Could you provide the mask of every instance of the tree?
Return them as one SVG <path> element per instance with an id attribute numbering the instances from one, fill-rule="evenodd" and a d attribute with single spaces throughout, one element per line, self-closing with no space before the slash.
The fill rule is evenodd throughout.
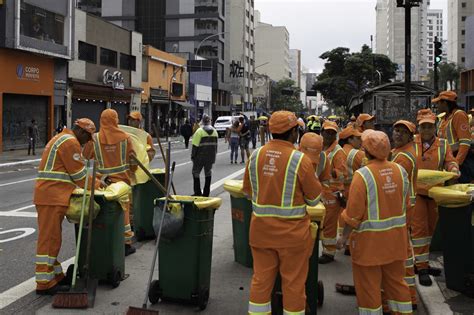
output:
<path id="1" fill-rule="evenodd" d="M 454 63 L 448 63 L 444 62 L 438 66 L 439 86 L 440 90 L 448 90 L 448 86 L 451 90 L 459 87 L 461 68 Z M 434 87 L 434 71 L 430 69 L 429 75 L 428 73 L 430 87 Z"/>
<path id="2" fill-rule="evenodd" d="M 291 111 L 297 113 L 301 113 L 303 110 L 303 105 L 300 98 L 301 89 L 294 87 L 295 83 L 293 80 L 287 79 L 283 79 L 275 83 L 272 83 L 271 90 L 271 95 L 272 109 L 276 111 L 279 110 L 286 110 Z"/>
<path id="3" fill-rule="evenodd" d="M 319 91 L 323 96 L 331 107 L 341 106 L 345 111 L 352 96 L 361 92 L 369 87 L 373 87 L 379 84 L 379 79 L 381 84 L 387 83 L 395 77 L 397 66 L 387 56 L 378 54 L 373 54 L 371 49 L 365 44 L 359 52 L 351 54 L 349 48 L 339 47 L 324 53 L 319 58 L 326 60 L 325 67 L 322 73 L 318 76 L 318 80 L 313 87 L 313 89 Z M 376 71 L 376 70 L 380 72 L 380 78 Z"/>

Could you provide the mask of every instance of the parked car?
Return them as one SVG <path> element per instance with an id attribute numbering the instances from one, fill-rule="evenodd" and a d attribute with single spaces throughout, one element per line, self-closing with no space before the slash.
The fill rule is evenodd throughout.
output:
<path id="1" fill-rule="evenodd" d="M 225 134 L 228 127 L 229 129 L 232 125 L 232 122 L 240 117 L 238 116 L 221 116 L 219 117 L 218 117 L 214 124 L 214 127 L 218 133 L 219 137 L 223 137 Z"/>

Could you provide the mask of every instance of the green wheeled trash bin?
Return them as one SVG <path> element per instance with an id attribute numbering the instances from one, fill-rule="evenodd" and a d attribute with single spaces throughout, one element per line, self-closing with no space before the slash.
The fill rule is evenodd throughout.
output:
<path id="1" fill-rule="evenodd" d="M 324 287 L 323 282 L 319 280 L 319 265 L 318 261 L 319 257 L 319 248 L 320 234 L 322 230 L 324 218 L 326 210 L 323 204 L 319 203 L 316 207 L 307 207 L 307 212 L 309 213 L 311 220 L 311 230 L 312 236 L 315 240 L 312 254 L 309 261 L 309 269 L 306 282 L 306 299 L 307 305 L 306 314 L 313 315 L 317 315 L 317 308 L 322 306 L 324 301 Z M 283 299 L 281 287 L 281 277 L 278 275 L 272 294 L 272 315 L 283 315 Z"/>
<path id="2" fill-rule="evenodd" d="M 133 225 L 135 236 L 138 241 L 155 238 L 155 234 L 153 228 L 154 200 L 163 197 L 164 193 L 158 189 L 151 179 L 145 183 L 140 184 L 133 186 L 132 191 L 133 211 L 132 209 L 133 219 Z M 164 186 L 165 184 L 165 173 L 164 169 L 154 169 L 149 172 Z"/>
<path id="3" fill-rule="evenodd" d="M 474 185 L 468 184 L 460 184 L 444 187 L 437 187 L 430 189 L 429 193 L 430 197 L 434 198 L 438 205 L 439 219 L 439 224 L 442 240 L 442 244 L 446 285 L 450 289 L 472 295 L 474 292 L 474 286 L 470 280 L 473 267 L 474 250 L 472 240 L 472 214 L 471 195 L 467 193 L 474 189 Z"/>
<path id="4" fill-rule="evenodd" d="M 96 191 L 95 198 L 95 202 L 99 204 L 100 210 L 93 222 L 92 231 L 90 271 L 89 272 L 91 278 L 110 283 L 114 289 L 119 286 L 125 274 L 124 221 L 124 212 L 118 197 L 114 196 L 114 192 L 110 192 Z M 83 270 L 86 260 L 88 227 L 84 226 L 81 243 L 78 266 L 79 274 L 83 274 Z M 128 195 L 128 192 L 122 193 L 130 190 L 129 186 L 124 183 L 121 195 Z M 72 277 L 73 265 L 70 265 L 67 272 Z M 77 240 L 79 226 L 76 223 L 75 229 Z"/>
<path id="5" fill-rule="evenodd" d="M 150 301 L 153 305 L 160 300 L 182 303 L 188 303 L 196 305 L 202 310 L 207 307 L 210 291 L 210 284 L 213 240 L 214 216 L 215 211 L 219 208 L 222 202 L 221 198 L 181 196 L 173 196 L 169 203 L 180 203 L 184 213 L 183 231 L 181 235 L 171 240 L 161 239 L 159 247 L 158 269 L 159 279 L 152 282 L 148 295 Z"/>
<path id="6" fill-rule="evenodd" d="M 224 184 L 224 189 L 230 193 L 231 199 L 232 226 L 233 236 L 234 261 L 246 267 L 253 268 L 253 259 L 249 242 L 249 237 L 250 223 L 252 212 L 252 202 L 248 199 L 246 197 L 242 191 L 243 181 L 241 180 L 227 180 Z"/>

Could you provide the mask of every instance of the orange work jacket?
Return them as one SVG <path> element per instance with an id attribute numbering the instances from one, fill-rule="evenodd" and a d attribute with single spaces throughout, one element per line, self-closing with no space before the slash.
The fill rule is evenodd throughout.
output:
<path id="1" fill-rule="evenodd" d="M 274 139 L 264 146 L 254 151 L 246 167 L 243 184 L 243 190 L 252 200 L 253 210 L 250 228 L 250 245 L 254 247 L 269 248 L 280 248 L 300 246 L 310 237 L 310 218 L 306 211 L 306 205 L 315 206 L 320 201 L 321 185 L 315 174 L 313 165 L 309 157 L 296 150 L 290 142 Z"/>
<path id="2" fill-rule="evenodd" d="M 328 160 L 330 167 L 331 177 L 329 185 L 329 188 L 323 187 L 323 198 L 333 198 L 332 193 L 337 191 L 344 192 L 344 182 L 347 175 L 347 171 L 346 162 L 347 157 L 343 149 L 339 145 L 337 141 L 336 141 L 324 151 Z"/>
<path id="3" fill-rule="evenodd" d="M 354 172 L 363 166 L 364 160 L 366 157 L 364 152 L 360 150 L 356 149 L 350 144 L 346 144 L 342 147 L 346 155 L 346 159 L 347 175 L 344 182 L 345 192 L 346 198 L 349 191 L 350 184 L 351 184 Z"/>
<path id="4" fill-rule="evenodd" d="M 384 160 L 370 160 L 367 165 L 355 172 L 349 195 L 347 207 L 341 215 L 345 222 L 354 228 L 350 238 L 350 246 L 352 261 L 356 264 L 364 266 L 374 266 L 387 264 L 407 258 L 407 248 L 408 242 L 407 238 L 406 209 L 408 205 L 409 182 L 407 173 L 400 165 Z"/>
<path id="5" fill-rule="evenodd" d="M 457 109 L 451 113 L 444 116 L 440 123 L 438 132 L 438 136 L 447 140 L 456 159 L 459 165 L 462 165 L 470 149 L 471 143 L 471 136 L 469 120 L 468 116 L 464 111 Z"/>
<path id="6" fill-rule="evenodd" d="M 392 151 L 392 161 L 402 166 L 406 171 L 408 175 L 410 184 L 410 200 L 411 206 L 415 206 L 416 198 L 417 185 L 416 187 L 418 171 L 416 148 L 415 143 L 412 141 L 402 147 L 398 148 L 394 148 Z"/>

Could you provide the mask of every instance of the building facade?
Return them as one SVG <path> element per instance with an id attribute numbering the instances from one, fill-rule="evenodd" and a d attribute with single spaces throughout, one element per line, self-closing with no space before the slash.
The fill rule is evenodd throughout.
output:
<path id="1" fill-rule="evenodd" d="M 290 36 L 286 26 L 274 26 L 270 24 L 261 22 L 257 19 L 257 23 L 255 29 L 255 61 L 258 72 L 269 76 L 272 80 L 277 81 L 284 79 L 289 79 L 291 75 L 290 62 L 290 51 L 289 46 Z M 260 16 L 256 13 L 256 17 Z"/>
<path id="2" fill-rule="evenodd" d="M 443 44 L 442 49 L 445 57 L 448 48 L 443 45 L 444 41 L 444 35 L 443 37 L 444 32 L 443 27 L 443 10 L 436 10 L 428 9 L 427 28 L 427 68 L 432 71 L 434 67 L 435 58 L 434 45 L 435 38 L 436 39 Z M 442 61 L 447 61 L 444 57 Z"/>
<path id="3" fill-rule="evenodd" d="M 296 87 L 301 87 L 302 70 L 301 55 L 301 50 L 297 49 L 290 49 L 289 54 L 290 71 L 291 73 L 290 79 L 294 81 Z"/>
<path id="4" fill-rule="evenodd" d="M 75 13 L 75 54 L 77 58 L 69 63 L 69 78 L 67 115 L 68 121 L 67 125 L 71 126 L 75 119 L 85 117 L 91 118 L 99 129 L 100 125 L 100 113 L 107 108 L 113 108 L 118 112 L 120 123 L 126 123 L 128 113 L 132 110 L 140 110 L 141 102 L 142 62 L 142 38 L 141 34 L 127 30 L 76 8 Z"/>
<path id="5" fill-rule="evenodd" d="M 0 151 L 24 148 L 28 146 L 26 134 L 32 119 L 36 119 L 39 131 L 38 147 L 43 145 L 53 136 L 53 131 L 57 125 L 65 116 L 66 83 L 67 79 L 67 62 L 73 58 L 74 42 L 74 4 L 72 0 L 58 3 L 51 1 L 27 0 L 5 0 L 0 2 L 0 68 L 2 72 L 0 83 Z"/>
<path id="6" fill-rule="evenodd" d="M 225 60 L 229 60 L 225 64 L 225 77 L 232 93 L 232 107 L 233 111 L 249 111 L 253 110 L 253 100 L 255 61 L 255 29 L 254 6 L 254 1 L 248 0 L 226 0 L 226 22 L 228 33 L 226 37 L 226 53 L 230 56 Z"/>
<path id="7" fill-rule="evenodd" d="M 397 8 L 397 1 L 387 0 L 378 0 L 376 7 L 376 53 L 386 55 L 394 62 L 398 64 L 396 80 L 400 81 L 404 80 L 405 72 L 405 12 L 404 8 Z M 427 72 L 427 11 L 428 5 L 427 1 L 423 1 L 419 7 L 412 8 L 411 13 L 412 24 L 411 25 L 411 75 L 412 81 L 419 81 L 426 77 Z"/>
<path id="8" fill-rule="evenodd" d="M 254 81 L 254 86 L 253 103 L 255 104 L 256 110 L 259 114 L 260 113 L 264 112 L 269 113 L 271 109 L 271 89 L 272 81 L 268 75 L 261 74 L 255 73 L 254 77 L 255 83 Z"/>
<path id="9" fill-rule="evenodd" d="M 465 65 L 466 57 L 466 19 L 470 16 L 474 15 L 474 2 L 471 0 L 448 0 L 448 61 L 453 62 L 462 67 Z"/>

